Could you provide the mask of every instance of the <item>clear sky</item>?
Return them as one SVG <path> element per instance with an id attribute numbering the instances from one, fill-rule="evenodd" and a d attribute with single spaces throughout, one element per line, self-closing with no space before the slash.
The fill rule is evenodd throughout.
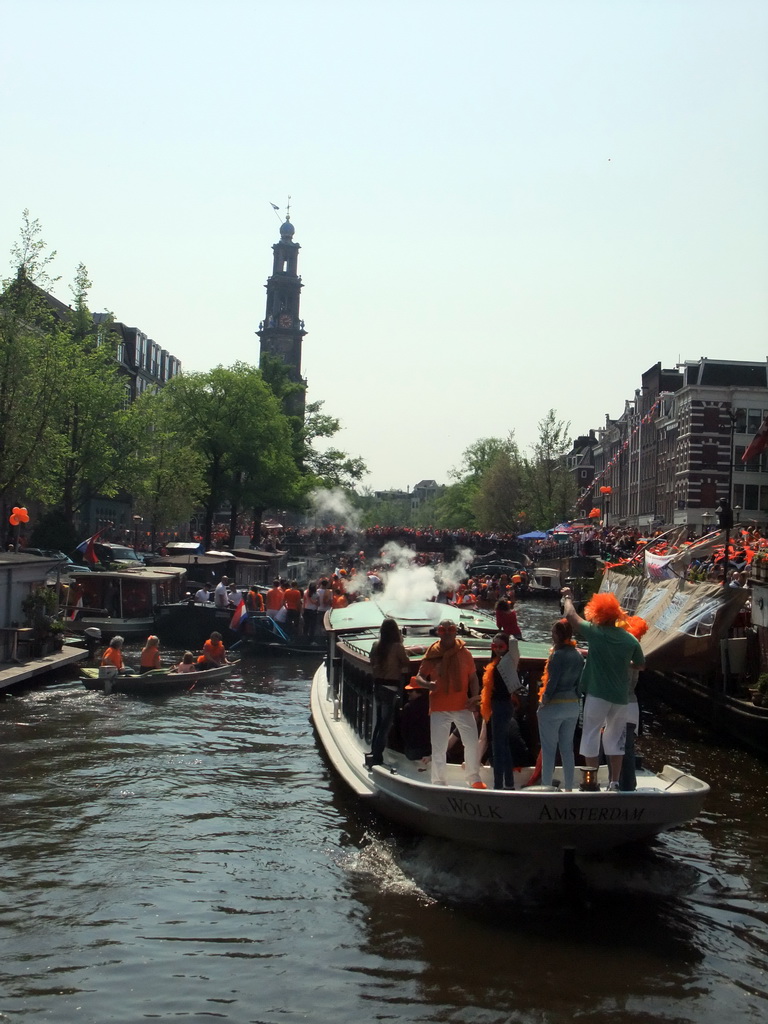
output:
<path id="1" fill-rule="evenodd" d="M 363 483 L 375 489 L 411 486 L 425 477 L 444 483 L 466 447 L 480 437 L 514 435 L 524 449 L 535 440 L 537 422 L 553 407 L 576 436 L 620 413 L 648 366 L 699 358 L 765 359 L 768 328 L 768 4 L 763 0 L 385 0 L 129 0 L 0 0 L 0 153 L 0 251 L 9 252 L 27 207 L 57 255 L 57 295 L 67 300 L 76 265 L 83 261 L 93 282 L 91 306 L 141 329 L 195 372 L 240 360 L 258 362 L 258 330 L 279 222 L 269 203 L 283 207 L 289 194 L 303 281 L 304 359 L 309 395 L 343 422 L 337 444 L 366 460 L 370 471 Z"/>

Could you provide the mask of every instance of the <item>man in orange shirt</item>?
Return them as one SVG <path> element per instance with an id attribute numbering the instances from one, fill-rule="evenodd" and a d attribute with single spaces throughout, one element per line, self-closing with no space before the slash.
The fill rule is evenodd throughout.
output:
<path id="1" fill-rule="evenodd" d="M 280 584 L 280 579 L 274 579 L 272 588 L 267 593 L 265 599 L 266 613 L 271 619 L 276 619 L 278 611 L 282 608 L 285 602 L 285 593 Z"/>
<path id="2" fill-rule="evenodd" d="M 204 644 L 203 649 L 203 653 L 198 659 L 198 668 L 204 669 L 215 667 L 226 664 L 227 661 L 226 652 L 220 632 L 212 632 L 209 639 Z"/>
<path id="3" fill-rule="evenodd" d="M 284 592 L 284 602 L 287 612 L 286 624 L 290 632 L 296 635 L 298 631 L 303 602 L 302 601 L 302 594 L 297 585 L 297 581 L 292 580 Z"/>
<path id="4" fill-rule="evenodd" d="M 432 752 L 431 775 L 433 784 L 446 785 L 446 752 L 452 724 L 456 725 L 463 743 L 467 782 L 472 788 L 485 789 L 479 773 L 480 766 L 477 724 L 471 707 L 478 703 L 480 690 L 474 659 L 462 640 L 457 637 L 457 624 L 449 619 L 443 619 L 437 629 L 439 640 L 428 649 L 416 677 L 417 684 L 430 691 L 430 731 Z"/>

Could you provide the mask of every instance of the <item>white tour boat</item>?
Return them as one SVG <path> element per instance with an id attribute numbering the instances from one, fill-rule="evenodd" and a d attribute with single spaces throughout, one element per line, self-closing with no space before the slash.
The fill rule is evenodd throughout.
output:
<path id="1" fill-rule="evenodd" d="M 333 767 L 351 791 L 384 816 L 415 831 L 499 851 L 524 852 L 545 848 L 555 852 L 602 850 L 651 837 L 692 820 L 701 810 L 710 786 L 681 770 L 666 765 L 658 774 L 639 767 L 635 792 L 606 792 L 606 767 L 599 768 L 596 781 L 601 789 L 565 791 L 536 785 L 525 787 L 535 769 L 515 770 L 515 791 L 493 790 L 492 768 L 483 767 L 480 774 L 488 789 L 468 788 L 461 765 L 448 765 L 448 786 L 432 785 L 428 766 L 388 746 L 383 765 L 369 769 L 363 764 L 373 727 L 372 677 L 368 658 L 382 618 L 388 614 L 398 620 L 415 673 L 441 619 L 452 618 L 459 624 L 459 636 L 468 644 L 480 671 L 490 658 L 489 639 L 462 622 L 462 609 L 423 601 L 402 608 L 381 598 L 334 610 L 326 616 L 329 654 L 314 676 L 311 689 L 311 714 L 317 736 Z M 520 642 L 520 671 L 534 695 L 548 651 L 547 644 Z M 554 780 L 563 785 L 559 767 Z"/>

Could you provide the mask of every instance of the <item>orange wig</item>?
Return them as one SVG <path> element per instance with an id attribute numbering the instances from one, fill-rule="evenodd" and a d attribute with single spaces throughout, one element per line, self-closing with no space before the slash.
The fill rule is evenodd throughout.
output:
<path id="1" fill-rule="evenodd" d="M 622 618 L 623 614 L 618 600 L 614 594 L 609 592 L 602 592 L 596 594 L 591 598 L 584 611 L 584 616 L 586 620 L 597 625 L 614 625 L 617 619 Z"/>
<path id="2" fill-rule="evenodd" d="M 622 624 L 629 633 L 639 640 L 643 637 L 649 628 L 646 620 L 639 616 L 626 616 L 625 620 Z"/>

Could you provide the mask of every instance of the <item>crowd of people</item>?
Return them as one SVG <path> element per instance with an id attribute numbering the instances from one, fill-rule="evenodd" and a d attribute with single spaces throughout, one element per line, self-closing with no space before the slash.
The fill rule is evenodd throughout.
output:
<path id="1" fill-rule="evenodd" d="M 450 617 L 440 621 L 436 636 L 413 677 L 396 620 L 384 619 L 370 658 L 374 680 L 375 727 L 365 767 L 383 763 L 385 746 L 391 741 L 410 759 L 424 762 L 434 785 L 445 785 L 448 760 L 463 762 L 468 787 L 484 789 L 479 769 L 486 759 L 492 764 L 494 789 L 516 789 L 514 767 L 532 764 L 525 737 L 517 636 L 509 631 L 509 609 L 495 609 L 500 632 L 491 641 L 490 657 L 480 680 L 473 658 Z M 562 790 L 573 791 L 577 750 L 586 767 L 596 768 L 602 756 L 608 764 L 608 791 L 635 789 L 633 737 L 638 725 L 638 708 L 634 690 L 644 659 L 639 640 L 647 626 L 643 619 L 626 615 L 614 594 L 596 594 L 587 604 L 583 617 L 576 612 L 570 588 L 563 588 L 563 616 L 552 623 L 552 647 L 539 685 L 537 723 L 540 750 L 538 764 L 529 782 L 552 788 L 558 754 L 562 768 Z M 577 637 L 587 646 L 589 658 L 576 645 Z"/>

